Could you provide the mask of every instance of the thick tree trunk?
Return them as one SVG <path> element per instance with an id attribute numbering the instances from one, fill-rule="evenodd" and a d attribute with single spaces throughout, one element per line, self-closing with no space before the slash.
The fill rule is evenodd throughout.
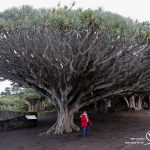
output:
<path id="1" fill-rule="evenodd" d="M 131 96 L 131 98 L 129 100 L 129 108 L 135 108 L 135 96 Z"/>
<path id="2" fill-rule="evenodd" d="M 108 113 L 107 101 L 109 100 L 105 99 L 104 100 L 104 105 L 105 103 L 104 108 L 104 113 Z"/>
<path id="3" fill-rule="evenodd" d="M 129 107 L 132 108 L 137 111 L 137 110 L 141 110 L 142 108 L 142 100 L 140 96 L 139 95 L 137 100 L 135 100 L 135 96 L 132 96 L 129 100 Z"/>
<path id="4" fill-rule="evenodd" d="M 44 108 L 42 104 L 42 101 L 37 101 L 37 102 L 34 106 L 34 111 L 40 111 L 44 110 Z"/>
<path id="5" fill-rule="evenodd" d="M 24 103 L 28 105 L 28 112 L 32 112 L 33 111 L 33 107 L 31 103 L 27 101 Z"/>
<path id="6" fill-rule="evenodd" d="M 98 108 L 97 101 L 94 101 L 94 109 L 95 113 L 98 113 Z"/>
<path id="7" fill-rule="evenodd" d="M 148 110 L 150 110 L 150 94 L 148 97 Z"/>
<path id="8" fill-rule="evenodd" d="M 137 110 L 141 110 L 142 108 L 142 99 L 140 95 L 138 98 L 137 104 L 136 108 L 137 106 Z"/>
<path id="9" fill-rule="evenodd" d="M 112 107 L 111 100 L 109 98 L 107 102 L 107 107 L 110 108 Z"/>
<path id="10" fill-rule="evenodd" d="M 130 105 L 128 100 L 125 96 L 124 98 L 125 102 L 126 102 L 127 108 L 130 108 Z"/>
<path id="11" fill-rule="evenodd" d="M 75 131 L 79 131 L 79 127 L 74 123 L 74 115 L 75 111 L 74 110 L 68 111 L 67 106 L 66 108 L 60 107 L 58 111 L 57 109 L 57 119 L 56 123 L 46 132 L 41 134 L 58 134 L 69 133 Z"/>

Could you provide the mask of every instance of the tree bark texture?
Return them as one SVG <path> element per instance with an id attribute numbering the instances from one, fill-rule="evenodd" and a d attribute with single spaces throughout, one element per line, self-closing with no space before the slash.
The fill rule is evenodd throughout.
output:
<path id="1" fill-rule="evenodd" d="M 17 28 L 12 30 L 0 30 L 0 78 L 12 80 L 14 82 L 25 86 L 29 86 L 36 89 L 41 93 L 51 99 L 56 108 L 58 115 L 57 123 L 46 133 L 53 131 L 56 133 L 70 132 L 78 129 L 73 122 L 73 116 L 76 111 L 85 106 L 90 104 L 99 99 L 108 98 L 113 95 L 130 94 L 133 92 L 148 91 L 150 90 L 149 86 L 150 80 L 149 76 L 150 74 L 150 68 L 146 67 L 150 65 L 150 60 L 145 58 L 144 54 L 149 50 L 149 44 L 145 43 L 137 34 L 132 35 L 136 41 L 130 39 L 117 39 L 122 37 L 117 36 L 116 38 L 111 36 L 111 31 L 104 29 L 94 30 L 91 25 L 88 29 L 81 29 L 78 34 L 74 31 L 63 30 L 57 30 L 57 31 L 46 28 L 40 27 L 29 29 L 21 29 Z"/>

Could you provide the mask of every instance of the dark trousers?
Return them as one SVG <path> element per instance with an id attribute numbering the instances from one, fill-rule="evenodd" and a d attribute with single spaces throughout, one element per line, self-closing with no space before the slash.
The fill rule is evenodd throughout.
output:
<path id="1" fill-rule="evenodd" d="M 88 135 L 88 127 L 83 127 L 82 129 L 83 137 L 87 137 Z"/>

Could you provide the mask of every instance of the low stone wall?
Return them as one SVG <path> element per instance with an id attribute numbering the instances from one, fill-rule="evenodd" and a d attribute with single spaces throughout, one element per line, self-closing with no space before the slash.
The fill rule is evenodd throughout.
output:
<path id="1" fill-rule="evenodd" d="M 37 116 L 37 113 L 32 113 L 32 112 L 30 113 L 24 113 L 23 115 L 19 116 L 17 116 L 14 118 L 9 119 L 5 120 L 0 120 L 0 131 L 8 130 L 13 129 L 26 128 L 33 127 L 37 125 L 37 119 L 29 120 L 24 116 L 27 115 L 33 115 Z"/>

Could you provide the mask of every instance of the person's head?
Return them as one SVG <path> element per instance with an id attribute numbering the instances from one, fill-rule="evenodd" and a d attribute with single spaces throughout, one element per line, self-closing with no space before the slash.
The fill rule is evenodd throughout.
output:
<path id="1" fill-rule="evenodd" d="M 84 110 L 83 114 L 87 114 L 88 113 Z"/>

